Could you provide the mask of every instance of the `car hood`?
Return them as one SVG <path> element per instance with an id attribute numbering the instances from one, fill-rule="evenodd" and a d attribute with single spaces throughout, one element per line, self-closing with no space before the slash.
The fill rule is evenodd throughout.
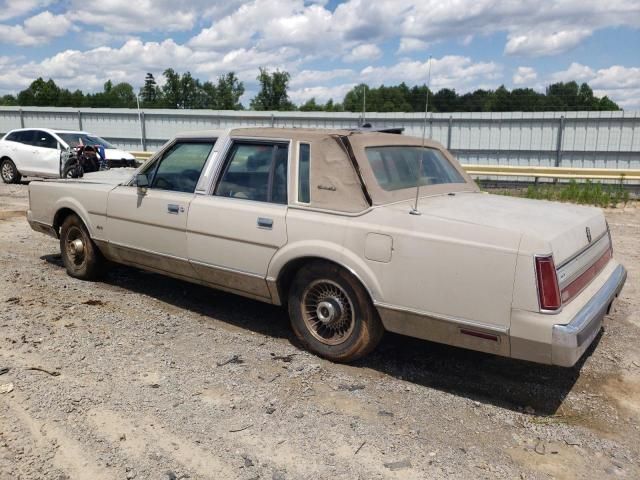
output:
<path id="1" fill-rule="evenodd" d="M 80 181 L 87 181 L 93 183 L 100 183 L 118 185 L 129 182 L 137 169 L 133 168 L 124 167 L 122 168 L 114 168 L 107 170 L 85 173 Z"/>
<path id="2" fill-rule="evenodd" d="M 134 160 L 135 158 L 131 153 L 123 150 L 110 148 L 106 148 L 105 151 L 105 155 L 107 160 L 123 160 L 121 159 L 130 160 Z"/>
<path id="3" fill-rule="evenodd" d="M 434 217 L 467 224 L 473 224 L 521 233 L 523 237 L 522 245 L 540 245 L 541 242 L 551 247 L 557 265 L 587 246 L 607 231 L 606 222 L 602 211 L 597 208 L 549 201 L 528 199 L 482 193 L 458 193 L 451 195 L 444 195 L 422 198 L 419 203 L 419 209 L 423 217 Z M 385 207 L 409 211 L 411 204 L 405 202 Z M 547 250 L 532 253 L 549 253 Z"/>

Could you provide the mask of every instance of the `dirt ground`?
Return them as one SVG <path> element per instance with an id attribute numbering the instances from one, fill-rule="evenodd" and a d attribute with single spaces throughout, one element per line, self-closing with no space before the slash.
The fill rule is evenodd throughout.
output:
<path id="1" fill-rule="evenodd" d="M 550 368 L 387 334 L 375 353 L 352 366 L 336 365 L 298 349 L 282 309 L 125 267 L 114 267 L 103 282 L 91 283 L 68 278 L 60 262 L 58 242 L 30 230 L 24 217 L 27 203 L 27 185 L 0 185 L 0 373 L 0 414 L 0 479 L 355 479 L 496 478 L 521 479 L 568 478 L 640 478 L 640 206 L 608 211 L 616 255 L 629 269 L 628 282 L 591 354 L 574 369 Z"/>

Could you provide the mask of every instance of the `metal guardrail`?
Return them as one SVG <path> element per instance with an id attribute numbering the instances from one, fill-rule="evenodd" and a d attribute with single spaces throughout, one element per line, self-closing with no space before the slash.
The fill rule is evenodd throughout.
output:
<path id="1" fill-rule="evenodd" d="M 145 161 L 151 158 L 155 153 L 156 152 L 138 151 L 131 151 L 133 152 L 129 152 L 138 160 Z"/>
<path id="2" fill-rule="evenodd" d="M 518 177 L 545 178 L 572 179 L 591 179 L 629 181 L 640 181 L 640 169 L 585 168 L 563 167 L 524 166 L 494 165 L 462 164 L 462 167 L 466 170 L 468 174 L 475 176 L 495 176 Z M 153 156 L 155 152 L 132 151 L 132 153 L 137 160 L 146 161 Z"/>
<path id="3" fill-rule="evenodd" d="M 590 179 L 628 181 L 635 181 L 640 180 L 640 169 L 587 168 L 565 167 L 518 166 L 500 165 L 487 165 L 465 164 L 461 166 L 471 175 L 478 176 L 497 176 L 520 177 L 545 178 L 572 179 Z"/>

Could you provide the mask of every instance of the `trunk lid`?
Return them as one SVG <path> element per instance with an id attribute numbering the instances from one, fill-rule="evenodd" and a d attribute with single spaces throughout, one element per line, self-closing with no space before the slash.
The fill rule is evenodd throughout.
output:
<path id="1" fill-rule="evenodd" d="M 67 182 L 82 182 L 97 183 L 115 185 L 119 185 L 124 184 L 130 181 L 135 173 L 136 169 L 128 167 L 123 167 L 121 168 L 114 168 L 106 170 L 94 172 L 85 173 L 82 178 L 63 180 Z"/>
<path id="2" fill-rule="evenodd" d="M 562 265 L 566 261 L 570 259 L 606 234 L 607 228 L 603 212 L 598 208 L 540 200 L 536 200 L 481 193 L 457 193 L 453 195 L 442 195 L 420 199 L 419 209 L 422 214 L 449 220 L 480 225 L 519 232 L 526 236 L 539 239 L 550 244 L 556 266 Z M 410 203 L 402 202 L 391 207 L 408 211 L 411 207 Z M 531 252 L 543 254 L 548 252 Z"/>

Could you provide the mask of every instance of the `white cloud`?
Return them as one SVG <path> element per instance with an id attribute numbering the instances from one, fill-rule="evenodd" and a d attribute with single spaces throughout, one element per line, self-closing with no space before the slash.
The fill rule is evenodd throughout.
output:
<path id="1" fill-rule="evenodd" d="M 171 0 L 70 0 L 69 13 L 73 15 L 74 21 L 87 25 L 101 28 L 109 32 L 135 33 L 151 31 L 172 31 L 191 30 L 203 13 L 207 14 L 211 7 L 212 2 L 205 0 L 191 0 L 187 2 L 175 2 Z M 231 2 L 232 6 L 238 2 Z"/>
<path id="2" fill-rule="evenodd" d="M 531 67 L 526 67 L 520 66 L 522 67 L 518 67 L 512 79 L 514 84 L 517 85 L 529 84 L 537 79 L 537 73 L 535 69 Z"/>
<path id="3" fill-rule="evenodd" d="M 338 78 L 354 77 L 355 73 L 352 69 L 336 69 L 334 70 L 326 70 L 322 71 L 316 70 L 303 70 L 293 75 L 289 85 L 293 88 L 297 88 L 301 86 L 312 84 L 325 84 Z"/>
<path id="4" fill-rule="evenodd" d="M 6 25 L 0 24 L 0 43 L 5 43 L 16 44 L 22 46 L 35 46 L 43 44 L 53 38 L 64 36 L 68 32 L 71 27 L 71 22 L 67 19 L 65 15 L 55 15 L 48 11 L 44 11 L 25 20 L 23 25 Z"/>
<path id="5" fill-rule="evenodd" d="M 606 68 L 595 70 L 587 66 L 577 63 L 572 63 L 566 70 L 557 72 L 549 76 L 552 82 L 564 81 L 565 82 L 569 81 L 586 82 L 592 87 L 596 96 L 607 96 L 625 109 L 640 109 L 640 67 L 628 67 L 617 65 Z"/>
<path id="6" fill-rule="evenodd" d="M 429 43 L 415 38 L 400 38 L 400 44 L 398 49 L 398 53 L 406 53 L 420 51 L 424 51 L 428 47 Z"/>
<path id="7" fill-rule="evenodd" d="M 375 85 L 396 83 L 421 84 L 427 81 L 427 53 L 432 44 L 449 41 L 467 46 L 479 37 L 501 33 L 506 37 L 504 53 L 508 55 L 537 56 L 557 54 L 575 47 L 599 29 L 620 26 L 640 28 L 640 1 L 636 0 L 526 0 L 498 2 L 494 0 L 375 0 L 346 0 L 334 7 L 325 0 L 196 0 L 176 3 L 172 0 L 68 0 L 57 4 L 54 14 L 46 10 L 53 0 L 0 1 L 0 21 L 12 18 L 20 20 L 0 25 L 0 43 L 27 46 L 41 45 L 66 32 L 83 29 L 77 38 L 84 42 L 75 49 L 64 51 L 43 60 L 4 59 L 0 71 L 0 90 L 20 90 L 38 76 L 51 77 L 65 87 L 87 90 L 100 89 L 106 78 L 140 85 L 147 70 L 160 78 L 164 68 L 172 67 L 181 72 L 188 70 L 203 80 L 214 80 L 219 74 L 234 70 L 249 89 L 254 88 L 259 67 L 280 68 L 291 73 L 292 96 L 304 100 L 314 96 L 323 101 L 362 81 Z M 596 71 L 587 65 L 573 64 L 563 71 L 542 77 L 542 66 L 527 62 L 513 73 L 514 85 L 565 80 L 586 81 L 628 106 L 634 102 L 637 78 L 635 67 L 614 66 Z M 505 82 L 502 66 L 495 62 L 452 55 L 433 60 L 432 88 L 448 87 L 463 91 L 479 88 L 494 88 Z M 398 45 L 396 63 L 388 63 L 388 46 L 382 61 L 382 48 L 394 42 Z M 356 72 L 342 62 L 366 61 L 369 66 Z M 169 31 L 185 32 L 179 42 L 166 37 Z"/>
<path id="8" fill-rule="evenodd" d="M 473 62 L 469 57 L 453 56 L 445 56 L 439 59 L 432 59 L 431 70 L 431 87 L 436 90 L 442 88 L 453 88 L 463 91 L 487 85 L 497 85 L 502 76 L 502 67 L 494 62 Z M 423 84 L 427 82 L 429 69 L 429 61 L 420 61 L 404 60 L 391 66 L 379 67 L 369 66 L 362 70 L 361 75 L 362 80 L 374 85 L 383 83 L 390 84 L 405 82 L 410 85 L 417 84 Z"/>
<path id="9" fill-rule="evenodd" d="M 550 32 L 543 29 L 533 29 L 529 32 L 509 34 L 507 43 L 505 47 L 505 53 L 511 55 L 537 56 L 542 55 L 552 55 L 564 52 L 576 46 L 592 34 L 592 29 L 576 28 Z"/>
<path id="10" fill-rule="evenodd" d="M 25 15 L 37 9 L 45 7 L 53 3 L 53 0 L 4 0 L 0 2 L 0 21 L 3 21 Z"/>
<path id="11" fill-rule="evenodd" d="M 341 102 L 348 91 L 350 91 L 357 83 L 349 83 L 330 87 L 322 86 L 308 87 L 297 89 L 293 89 L 289 91 L 289 97 L 294 103 L 301 104 L 315 97 L 317 103 L 325 103 L 331 99 L 337 102 Z"/>
<path id="12" fill-rule="evenodd" d="M 504 50 L 507 54 L 532 56 L 557 54 L 572 48 L 598 29 L 617 26 L 640 27 L 640 1 L 610 0 L 606 2 L 599 0 L 522 0 L 510 2 L 497 2 L 493 0 L 453 0 L 447 3 L 436 0 L 423 0 L 403 3 L 410 6 L 408 12 L 395 18 L 401 25 L 400 34 L 407 38 L 413 38 L 425 41 L 437 41 L 454 38 L 463 38 L 469 35 L 487 35 L 499 32 L 507 32 L 508 40 Z M 381 3 L 394 3 L 393 0 L 375 2 L 376 7 Z"/>
<path id="13" fill-rule="evenodd" d="M 565 70 L 553 73 L 549 78 L 554 82 L 583 81 L 587 81 L 591 79 L 595 76 L 594 70 L 587 66 L 574 62 Z"/>
<path id="14" fill-rule="evenodd" d="M 357 46 L 349 53 L 343 57 L 343 61 L 351 63 L 362 62 L 370 60 L 374 60 L 378 58 L 383 54 L 380 48 L 374 44 L 363 44 Z"/>

